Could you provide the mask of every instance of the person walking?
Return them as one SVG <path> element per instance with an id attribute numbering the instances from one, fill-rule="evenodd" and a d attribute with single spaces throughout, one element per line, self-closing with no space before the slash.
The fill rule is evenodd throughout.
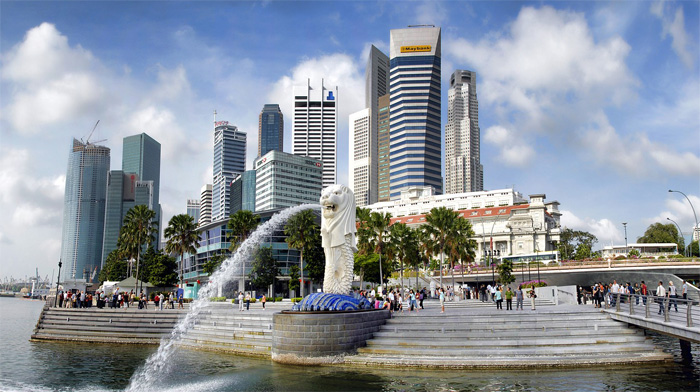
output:
<path id="1" fill-rule="evenodd" d="M 641 292 L 643 304 L 645 307 L 647 304 L 648 288 L 644 281 L 641 281 Z"/>
<path id="2" fill-rule="evenodd" d="M 683 279 L 682 290 L 682 298 L 683 300 L 687 300 L 688 289 L 688 285 L 686 281 L 684 280 Z"/>
<path id="3" fill-rule="evenodd" d="M 183 300 L 183 294 L 181 293 L 178 297 L 178 309 L 184 309 Z"/>
<path id="4" fill-rule="evenodd" d="M 247 292 L 245 296 L 246 311 L 247 310 L 249 310 L 251 298 L 251 296 L 249 292 Z"/>
<path id="5" fill-rule="evenodd" d="M 522 286 L 518 286 L 518 288 L 515 293 L 516 301 L 516 310 L 523 310 L 524 292 L 523 294 Z"/>
<path id="6" fill-rule="evenodd" d="M 664 305 L 664 301 L 667 294 L 662 281 L 659 281 L 659 283 L 656 290 L 656 294 L 657 300 L 659 304 L 659 309 L 658 314 L 666 313 L 665 312 L 666 310 Z"/>
<path id="7" fill-rule="evenodd" d="M 266 299 L 266 295 L 265 297 L 264 293 L 261 299 L 262 307 L 264 311 L 265 309 Z"/>
<path id="8" fill-rule="evenodd" d="M 505 295 L 506 305 L 506 310 L 512 310 L 512 302 L 513 294 L 514 294 L 511 290 L 509 286 L 508 286 L 504 295 Z"/>
<path id="9" fill-rule="evenodd" d="M 677 300 L 676 300 L 678 297 L 676 289 L 672 281 L 669 281 L 669 283 L 668 294 L 670 299 L 669 302 L 669 307 L 668 309 L 670 310 L 672 304 L 674 306 L 675 310 L 675 312 L 678 312 Z"/>
<path id="10" fill-rule="evenodd" d="M 445 296 L 445 292 L 443 288 L 440 288 L 439 299 L 441 307 L 441 312 L 439 313 L 444 313 L 445 307 L 444 309 Z"/>
<path id="11" fill-rule="evenodd" d="M 425 288 L 419 292 L 419 305 L 421 310 L 425 309 L 424 308 L 423 303 L 425 295 Z"/>
<path id="12" fill-rule="evenodd" d="M 531 310 L 536 310 L 535 300 L 537 296 L 536 295 L 534 287 L 529 291 L 529 295 L 528 293 L 531 303 Z"/>

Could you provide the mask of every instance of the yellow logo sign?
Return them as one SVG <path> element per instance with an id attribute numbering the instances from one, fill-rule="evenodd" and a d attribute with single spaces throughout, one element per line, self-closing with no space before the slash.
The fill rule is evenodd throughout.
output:
<path id="1" fill-rule="evenodd" d="M 430 52 L 431 50 L 431 45 L 421 45 L 417 46 L 402 46 L 400 49 L 401 53 L 420 52 Z"/>

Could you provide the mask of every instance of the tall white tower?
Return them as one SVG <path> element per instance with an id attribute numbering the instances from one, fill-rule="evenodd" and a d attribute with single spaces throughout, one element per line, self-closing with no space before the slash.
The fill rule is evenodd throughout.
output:
<path id="1" fill-rule="evenodd" d="M 322 78 L 320 87 L 312 87 L 310 82 L 307 78 L 307 85 L 294 86 L 294 109 L 293 142 L 292 151 L 294 155 L 307 156 L 321 161 L 323 166 L 323 187 L 335 184 L 337 176 L 337 126 L 338 88 L 325 88 Z"/>
<path id="2" fill-rule="evenodd" d="M 450 87 L 448 91 L 448 116 L 445 128 L 445 194 L 483 191 L 483 167 L 480 163 L 480 131 L 478 123 L 478 104 L 476 90 L 476 72 L 465 70 L 455 70 L 450 79 Z"/>
<path id="3" fill-rule="evenodd" d="M 376 201 L 377 188 L 376 181 L 376 164 L 372 165 L 371 144 L 370 119 L 370 109 L 366 108 L 349 115 L 349 126 L 350 130 L 349 141 L 349 186 L 353 191 L 357 207 L 363 207 Z M 370 196 L 374 194 L 374 199 Z"/>

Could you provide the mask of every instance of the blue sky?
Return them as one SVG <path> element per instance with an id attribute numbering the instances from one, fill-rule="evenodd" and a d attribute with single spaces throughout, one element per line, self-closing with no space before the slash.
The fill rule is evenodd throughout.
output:
<path id="1" fill-rule="evenodd" d="M 41 275 L 51 274 L 59 258 L 65 174 L 71 137 L 85 137 L 99 118 L 100 124 L 92 140 L 108 139 L 103 143 L 112 149 L 112 169 L 120 169 L 122 137 L 146 131 L 163 145 L 161 199 L 166 219 L 185 210 L 186 199 L 198 197 L 201 186 L 211 180 L 213 111 L 248 133 L 248 168 L 257 150 L 257 116 L 265 103 L 280 103 L 285 115 L 285 151 L 291 146 L 292 86 L 309 78 L 339 87 L 339 182 L 347 182 L 347 115 L 364 107 L 364 66 L 371 43 L 388 53 L 389 29 L 429 23 L 442 27 L 443 128 L 449 77 L 456 68 L 476 71 L 485 184 L 489 190 L 513 186 L 523 194 L 546 193 L 547 199 L 560 201 L 565 226 L 595 233 L 601 245 L 624 242 L 623 222 L 627 222 L 628 241 L 633 242 L 652 223 L 676 219 L 688 239 L 695 219 L 688 203 L 680 194 L 668 194 L 667 189 L 682 190 L 700 210 L 700 142 L 699 3 L 695 1 L 639 2 L 518 2 L 389 2 L 385 1 L 241 2 L 0 2 L 0 158 L 0 276 L 29 276 L 38 265 Z"/>

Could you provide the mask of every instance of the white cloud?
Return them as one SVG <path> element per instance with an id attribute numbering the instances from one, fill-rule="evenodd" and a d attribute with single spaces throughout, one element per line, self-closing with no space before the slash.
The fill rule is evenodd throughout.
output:
<path id="1" fill-rule="evenodd" d="M 415 7 L 415 16 L 416 24 L 422 24 L 440 26 L 445 22 L 446 22 L 448 17 L 447 10 L 441 2 L 435 1 L 424 1 Z"/>
<path id="2" fill-rule="evenodd" d="M 587 218 L 583 219 L 578 217 L 571 211 L 562 210 L 561 222 L 561 226 L 574 230 L 586 231 L 594 235 L 599 240 L 594 248 L 602 248 L 612 243 L 617 244 L 624 243 L 624 233 L 619 229 L 617 225 L 610 220 L 605 218 L 597 220 L 592 218 Z"/>
<path id="3" fill-rule="evenodd" d="M 672 39 L 672 47 L 681 60 L 688 68 L 692 68 L 694 63 L 694 57 L 690 48 L 690 39 L 685 29 L 685 20 L 682 6 L 679 6 L 674 13 L 672 5 L 666 6 L 666 1 L 657 1 L 651 5 L 650 13 L 659 18 L 662 23 L 662 39 L 670 35 Z"/>
<path id="4" fill-rule="evenodd" d="M 485 132 L 484 140 L 500 148 L 500 152 L 498 157 L 498 161 L 503 163 L 508 166 L 522 167 L 531 163 L 535 156 L 535 152 L 533 148 L 521 140 L 521 136 L 501 126 L 493 126 L 488 128 Z"/>
<path id="5" fill-rule="evenodd" d="M 99 108 L 105 90 L 95 70 L 102 68 L 91 54 L 80 46 L 70 47 L 67 38 L 59 33 L 53 24 L 43 23 L 39 26 L 31 29 L 25 34 L 24 40 L 11 49 L 3 59 L 2 79 L 13 84 L 11 103 L 5 107 L 7 117 L 17 133 L 35 134 L 46 128 L 44 126 L 67 121 L 86 114 Z"/>
<path id="6" fill-rule="evenodd" d="M 677 193 L 668 193 L 665 203 L 666 209 L 655 216 L 645 220 L 647 226 L 657 222 L 664 224 L 672 223 L 666 218 L 670 218 L 680 226 L 682 232 L 689 238 L 692 233 L 692 229 L 695 225 L 695 216 L 693 213 L 693 207 L 700 207 L 700 197 L 695 195 L 686 193 L 688 199 Z M 688 201 L 689 198 L 692 203 L 692 208 Z"/>

